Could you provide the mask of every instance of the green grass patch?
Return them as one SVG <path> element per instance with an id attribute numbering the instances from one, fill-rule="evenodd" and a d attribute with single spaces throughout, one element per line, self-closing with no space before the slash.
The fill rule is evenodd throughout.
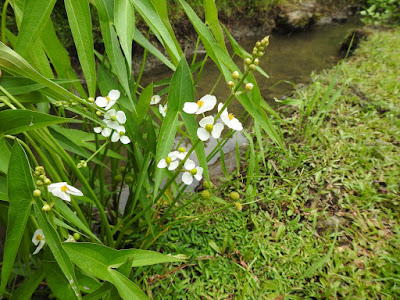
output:
<path id="1" fill-rule="evenodd" d="M 400 75 L 398 71 L 400 64 L 400 29 L 381 32 L 373 32 L 368 41 L 364 42 L 354 56 L 332 69 L 313 76 L 313 82 L 319 82 L 321 91 L 326 91 L 334 76 L 338 74 L 333 90 L 344 90 L 328 112 L 319 130 L 308 138 L 304 138 L 304 122 L 299 126 L 300 111 L 296 105 L 283 110 L 288 127 L 281 125 L 281 132 L 289 148 L 289 155 L 285 155 L 267 139 L 261 147 L 255 142 L 253 150 L 249 149 L 241 163 L 246 167 L 254 158 L 257 162 L 251 174 L 232 175 L 214 194 L 220 197 L 200 200 L 184 208 L 175 218 L 183 220 L 179 227 L 172 228 L 152 246 L 153 250 L 189 256 L 188 262 L 180 265 L 158 265 L 147 269 L 142 282 L 151 292 L 154 299 L 337 299 L 400 299 L 400 228 L 399 224 L 400 186 Z M 293 98 L 299 100 L 309 100 L 315 92 L 315 83 L 298 91 Z M 228 194 L 234 190 L 240 192 L 243 211 L 238 211 Z M 201 215 L 230 203 L 228 209 L 209 215 Z M 197 218 L 184 221 L 185 216 Z"/>

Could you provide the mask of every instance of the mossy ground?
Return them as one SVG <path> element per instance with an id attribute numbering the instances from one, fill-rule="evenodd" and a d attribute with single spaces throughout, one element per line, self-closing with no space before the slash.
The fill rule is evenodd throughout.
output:
<path id="1" fill-rule="evenodd" d="M 400 28 L 383 32 L 375 31 L 352 57 L 332 69 L 313 77 L 314 82 L 320 82 L 323 89 L 327 89 L 335 74 L 339 74 L 334 90 L 344 87 L 342 94 L 328 113 L 320 129 L 308 139 L 304 138 L 304 126 L 299 126 L 299 112 L 296 106 L 287 107 L 282 110 L 287 126 L 280 125 L 289 151 L 287 155 L 266 139 L 261 147 L 256 143 L 250 147 L 242 164 L 244 171 L 253 160 L 257 162 L 251 174 L 232 175 L 221 188 L 216 191 L 225 202 L 218 202 L 213 198 L 197 201 L 184 209 L 176 219 L 188 216 L 198 216 L 194 220 L 182 222 L 180 228 L 172 228 L 153 245 L 152 249 L 175 254 L 184 254 L 190 257 L 188 263 L 180 265 L 158 265 L 146 270 L 142 282 L 154 299 L 375 299 L 400 299 L 400 72 Z M 240 191 L 243 210 L 238 212 L 228 195 L 231 190 Z M 302 100 L 312 97 L 315 86 L 311 83 L 307 88 L 297 91 L 294 98 Z M 230 203 L 231 208 L 206 216 L 201 215 Z"/>

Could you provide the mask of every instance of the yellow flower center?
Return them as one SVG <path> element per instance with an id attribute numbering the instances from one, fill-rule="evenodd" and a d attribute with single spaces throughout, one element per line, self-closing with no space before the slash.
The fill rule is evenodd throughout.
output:
<path id="1" fill-rule="evenodd" d="M 213 129 L 213 125 L 209 124 L 207 124 L 205 128 L 210 134 Z"/>
<path id="2" fill-rule="evenodd" d="M 231 121 L 234 117 L 234 114 L 230 113 L 228 116 Z"/>
<path id="3" fill-rule="evenodd" d="M 197 100 L 197 105 L 200 107 L 202 107 L 204 103 L 204 101 L 200 100 L 198 102 Z"/>
<path id="4" fill-rule="evenodd" d="M 65 186 L 63 186 L 59 189 L 61 189 L 61 191 L 65 192 L 69 189 L 68 188 L 65 184 Z"/>
<path id="5" fill-rule="evenodd" d="M 170 164 L 172 161 L 173 160 L 169 157 L 167 157 L 166 160 L 167 165 L 171 165 Z"/>
<path id="6" fill-rule="evenodd" d="M 36 239 L 40 241 L 44 239 L 44 237 L 42 235 L 38 234 L 37 233 Z"/>
<path id="7" fill-rule="evenodd" d="M 181 147 L 177 150 L 181 153 L 182 153 L 186 151 L 187 150 L 183 147 Z"/>
<path id="8" fill-rule="evenodd" d="M 112 116 L 109 118 L 113 121 L 117 121 L 117 120 L 116 116 Z"/>
<path id="9" fill-rule="evenodd" d="M 124 136 L 122 135 L 126 134 L 122 131 L 120 131 L 119 134 L 120 136 Z"/>
<path id="10" fill-rule="evenodd" d="M 105 99 L 109 102 L 111 100 L 109 96 L 106 96 Z"/>
<path id="11" fill-rule="evenodd" d="M 190 169 L 190 172 L 193 176 L 197 174 L 197 170 L 196 169 L 192 169 L 191 171 Z"/>

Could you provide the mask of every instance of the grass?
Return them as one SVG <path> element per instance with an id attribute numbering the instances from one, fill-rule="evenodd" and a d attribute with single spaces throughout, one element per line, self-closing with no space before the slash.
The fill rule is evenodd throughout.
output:
<path id="1" fill-rule="evenodd" d="M 222 186 L 213 193 L 221 198 L 212 197 L 195 202 L 173 217 L 198 216 L 193 220 L 184 222 L 179 228 L 172 228 L 153 245 L 153 249 L 168 253 L 188 255 L 189 261 L 182 265 L 160 265 L 137 271 L 146 273 L 141 282 L 155 299 L 400 299 L 400 195 L 400 79 L 398 69 L 400 65 L 400 29 L 381 32 L 374 32 L 352 58 L 334 68 L 313 77 L 314 82 L 319 82 L 322 90 L 326 90 L 337 72 L 338 76 L 334 89 L 344 88 L 342 94 L 330 110 L 318 132 L 306 140 L 298 126 L 300 113 L 296 106 L 285 107 L 282 111 L 288 126 L 281 127 L 289 149 L 288 157 L 266 139 L 261 147 L 256 142 L 242 161 L 244 171 L 255 160 L 254 172 L 228 178 Z M 300 100 L 314 95 L 314 85 L 310 84 L 307 88 L 297 91 L 294 97 Z M 237 210 L 229 194 L 234 189 L 241 194 L 242 211 Z M 200 215 L 230 203 L 231 208 L 206 216 Z"/>

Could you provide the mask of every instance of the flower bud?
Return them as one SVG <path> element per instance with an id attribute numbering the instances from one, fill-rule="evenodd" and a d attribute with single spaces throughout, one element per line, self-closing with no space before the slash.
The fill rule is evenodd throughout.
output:
<path id="1" fill-rule="evenodd" d="M 204 181 L 203 184 L 204 188 L 209 189 L 209 188 L 213 188 L 214 186 L 214 185 L 210 180 L 210 185 L 208 181 Z"/>
<path id="2" fill-rule="evenodd" d="M 259 63 L 259 59 L 258 58 L 254 59 L 254 63 L 253 61 L 254 65 L 256 65 L 256 67 Z"/>
<path id="3" fill-rule="evenodd" d="M 125 172 L 126 174 L 127 170 L 126 166 L 123 166 L 119 168 L 119 171 L 124 174 Z"/>
<path id="4" fill-rule="evenodd" d="M 230 88 L 234 88 L 235 87 L 235 83 L 233 81 L 229 81 L 227 84 Z"/>
<path id="5" fill-rule="evenodd" d="M 81 236 L 80 235 L 79 233 L 75 233 L 74 232 L 73 237 L 77 242 L 79 240 Z"/>
<path id="6" fill-rule="evenodd" d="M 261 46 L 261 42 L 259 40 L 258 42 L 257 40 L 256 45 L 257 48 Z"/>
<path id="7" fill-rule="evenodd" d="M 36 166 L 35 169 L 35 171 L 39 172 L 40 174 L 44 174 L 44 167 L 42 166 Z"/>
<path id="8" fill-rule="evenodd" d="M 257 50 L 253 50 L 252 55 L 254 57 L 258 57 L 258 51 Z"/>
<path id="9" fill-rule="evenodd" d="M 208 190 L 204 190 L 200 193 L 202 198 L 205 199 L 209 198 L 211 195 L 209 191 Z"/>
<path id="10" fill-rule="evenodd" d="M 50 179 L 46 178 L 43 182 L 44 185 L 50 185 L 51 183 Z"/>
<path id="11" fill-rule="evenodd" d="M 250 58 L 246 58 L 244 61 L 245 64 L 247 65 L 251 64 L 251 60 L 252 61 Z"/>
<path id="12" fill-rule="evenodd" d="M 88 102 L 92 103 L 96 100 L 92 97 L 89 97 L 88 100 Z"/>
<path id="13" fill-rule="evenodd" d="M 249 67 L 250 71 L 251 69 L 252 71 L 256 69 L 256 65 L 252 64 L 250 64 Z"/>
<path id="14" fill-rule="evenodd" d="M 242 211 L 243 207 L 241 203 L 237 202 L 234 203 L 234 204 L 236 208 L 238 211 Z"/>
<path id="15" fill-rule="evenodd" d="M 232 78 L 234 79 L 238 79 L 240 75 L 238 71 L 234 71 L 232 74 Z"/>
<path id="16" fill-rule="evenodd" d="M 247 85 L 246 83 L 245 89 L 248 91 L 252 90 L 254 85 L 252 83 L 248 83 Z"/>
<path id="17" fill-rule="evenodd" d="M 134 180 L 135 179 L 131 176 L 127 176 L 125 177 L 125 181 L 127 184 L 131 184 Z"/>
<path id="18" fill-rule="evenodd" d="M 43 184 L 44 184 L 42 180 L 37 180 L 36 183 L 37 186 L 43 186 Z"/>
<path id="19" fill-rule="evenodd" d="M 45 204 L 44 206 L 43 204 L 42 210 L 43 212 L 47 212 L 51 210 L 51 206 L 49 204 Z"/>
<path id="20" fill-rule="evenodd" d="M 35 178 L 36 176 L 37 178 L 40 176 L 40 172 L 36 171 L 35 170 L 33 174 Z"/>
<path id="21" fill-rule="evenodd" d="M 41 191 L 37 189 L 36 188 L 33 192 L 33 196 L 36 197 L 40 197 L 41 195 Z"/>
<path id="22" fill-rule="evenodd" d="M 240 196 L 238 192 L 234 191 L 230 193 L 230 197 L 231 199 L 236 201 L 240 199 Z"/>
<path id="23" fill-rule="evenodd" d="M 88 111 L 88 108 L 87 107 L 83 107 L 82 109 L 84 112 Z"/>
<path id="24" fill-rule="evenodd" d="M 121 182 L 123 177 L 121 176 L 123 175 L 116 175 L 115 174 L 114 179 L 116 182 Z"/>
<path id="25" fill-rule="evenodd" d="M 102 112 L 100 111 L 96 111 L 96 115 L 100 117 L 102 116 Z"/>

